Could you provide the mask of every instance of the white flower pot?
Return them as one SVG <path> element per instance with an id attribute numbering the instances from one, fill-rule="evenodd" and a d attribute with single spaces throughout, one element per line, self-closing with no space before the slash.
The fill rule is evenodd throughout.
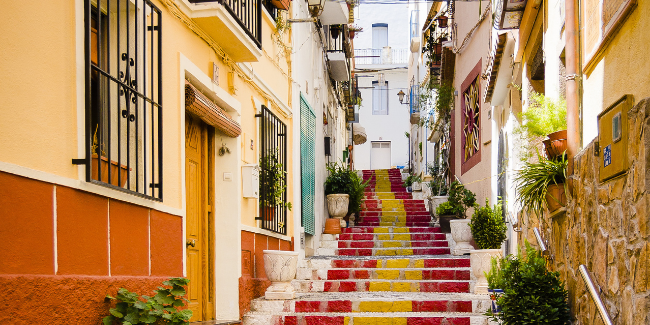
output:
<path id="1" fill-rule="evenodd" d="M 456 243 L 456 245 L 452 251 L 452 255 L 464 255 L 469 253 L 475 248 L 469 243 L 473 239 L 471 229 L 469 226 L 470 219 L 457 219 L 455 220 L 451 220 L 450 223 L 451 232 L 453 239 Z"/>
<path id="2" fill-rule="evenodd" d="M 474 288 L 474 294 L 488 294 L 488 285 L 486 275 L 490 270 L 491 266 L 491 261 L 492 257 L 502 258 L 502 249 L 483 249 L 481 250 L 471 250 L 470 253 L 471 267 L 474 274 L 477 278 L 477 281 Z"/>
<path id="3" fill-rule="evenodd" d="M 429 211 L 432 217 L 436 214 L 436 208 L 443 203 L 448 201 L 449 196 L 431 196 L 429 200 Z"/>
<path id="4" fill-rule="evenodd" d="M 413 190 L 416 191 L 421 191 L 422 189 L 422 184 L 419 182 L 413 182 L 412 185 Z"/>
<path id="5" fill-rule="evenodd" d="M 263 250 L 264 268 L 267 277 L 272 283 L 270 287 L 265 291 L 265 299 L 295 299 L 295 290 L 291 283 L 291 281 L 295 278 L 297 270 L 298 252 L 291 251 Z"/>
<path id="6" fill-rule="evenodd" d="M 341 227 L 345 227 L 345 222 L 343 219 L 346 215 L 348 211 L 349 201 L 349 194 L 331 194 L 327 195 L 328 209 L 330 217 L 335 218 L 340 220 Z"/>

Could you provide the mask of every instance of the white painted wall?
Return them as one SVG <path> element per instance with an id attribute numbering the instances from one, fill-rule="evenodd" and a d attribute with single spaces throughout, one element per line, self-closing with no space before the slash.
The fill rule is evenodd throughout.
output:
<path id="1" fill-rule="evenodd" d="M 391 166 L 408 166 L 408 139 L 404 136 L 404 132 L 409 132 L 409 116 L 408 105 L 399 104 L 397 93 L 401 90 L 408 94 L 407 64 L 401 64 L 392 64 L 356 65 L 356 73 L 359 77 L 359 86 L 363 100 L 359 112 L 359 123 L 366 129 L 367 137 L 367 143 L 360 145 L 355 145 L 354 150 L 355 170 L 370 169 L 371 141 L 391 141 Z M 355 11 L 356 17 L 355 24 L 363 28 L 363 32 L 358 33 L 354 41 L 355 49 L 372 48 L 372 24 L 379 23 L 388 23 L 388 45 L 391 49 L 407 51 L 410 42 L 409 19 L 409 11 L 407 3 L 397 4 L 370 4 L 362 3 Z M 372 115 L 372 81 L 378 80 L 378 73 L 383 73 L 388 84 L 388 115 Z M 382 70 L 378 72 L 364 72 L 364 69 Z"/>
<path id="2" fill-rule="evenodd" d="M 294 23 L 291 30 L 293 51 L 292 58 L 292 71 L 293 85 L 292 96 L 293 122 L 294 171 L 298 174 L 294 175 L 294 188 L 301 189 L 300 128 L 300 94 L 304 96 L 316 115 L 315 166 L 315 236 L 306 235 L 305 250 L 301 249 L 300 241 L 301 235 L 301 213 L 295 213 L 294 224 L 295 250 L 299 252 L 302 258 L 313 253 L 320 246 L 320 238 L 327 215 L 324 191 L 324 182 L 327 176 L 326 165 L 327 161 L 337 161 L 342 159 L 342 151 L 347 145 L 343 110 L 337 108 L 337 101 L 330 84 L 322 48 L 315 24 L 311 23 Z M 293 1 L 293 18 L 310 18 L 307 8 L 307 3 L 303 1 Z M 294 211 L 300 211 L 301 203 L 301 190 L 295 190 L 293 199 Z M 332 137 L 331 157 L 325 157 L 324 136 Z M 323 119 L 324 112 L 328 119 L 328 124 L 324 126 Z"/>

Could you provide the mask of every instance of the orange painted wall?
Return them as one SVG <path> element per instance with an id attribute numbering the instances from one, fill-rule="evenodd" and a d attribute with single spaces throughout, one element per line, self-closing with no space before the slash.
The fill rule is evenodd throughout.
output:
<path id="1" fill-rule="evenodd" d="M 274 250 L 293 251 L 293 242 L 282 240 L 277 238 L 245 231 L 241 231 L 241 237 L 242 263 L 242 276 L 239 280 L 240 317 L 250 310 L 250 302 L 254 299 L 263 296 L 270 283 L 267 279 L 264 269 L 263 250 Z"/>
<path id="2" fill-rule="evenodd" d="M 115 295 L 118 288 L 123 287 L 141 294 L 150 294 L 169 277 L 183 276 L 183 255 L 182 218 L 177 216 L 65 187 L 0 172 L 0 262 L 0 286 L 5 292 L 0 298 L 0 306 L 12 306 L 0 315 L 0 324 L 100 324 L 110 305 L 103 300 L 106 294 Z"/>

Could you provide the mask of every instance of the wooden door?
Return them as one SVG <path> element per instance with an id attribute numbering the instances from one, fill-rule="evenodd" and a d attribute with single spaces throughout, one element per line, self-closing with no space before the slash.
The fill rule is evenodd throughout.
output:
<path id="1" fill-rule="evenodd" d="M 200 321 L 214 319 L 214 305 L 212 295 L 214 288 L 212 278 L 212 265 L 213 261 L 212 252 L 212 214 L 210 201 L 211 183 L 210 179 L 212 162 L 210 153 L 212 148 L 210 141 L 210 136 L 207 126 L 199 119 L 186 113 L 185 131 L 186 133 L 185 150 L 186 188 L 186 260 L 187 276 L 190 280 L 188 291 L 189 308 L 194 312 L 191 321 Z"/>

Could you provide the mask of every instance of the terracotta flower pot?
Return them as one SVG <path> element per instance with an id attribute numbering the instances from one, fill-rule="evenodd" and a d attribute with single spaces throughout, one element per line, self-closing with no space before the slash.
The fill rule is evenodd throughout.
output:
<path id="1" fill-rule="evenodd" d="M 487 279 L 485 274 L 490 271 L 491 267 L 491 261 L 492 257 L 502 258 L 502 249 L 483 249 L 481 250 L 471 250 L 470 255 L 471 267 L 474 274 L 477 278 L 477 281 L 474 288 L 474 294 L 488 294 L 488 286 Z"/>
<path id="2" fill-rule="evenodd" d="M 263 250 L 264 268 L 267 278 L 272 282 L 271 286 L 266 290 L 265 297 L 267 299 L 295 299 L 295 290 L 291 283 L 291 281 L 295 278 L 297 270 L 298 252 L 291 251 Z"/>
<path id="3" fill-rule="evenodd" d="M 543 141 L 547 155 L 551 159 L 561 155 L 567 150 L 567 130 L 561 130 L 547 135 L 548 139 L 544 140 Z"/>
<path id="4" fill-rule="evenodd" d="M 565 206 L 566 206 L 566 197 L 564 185 L 563 183 L 559 184 L 555 184 L 549 185 L 547 189 L 546 200 L 547 206 L 550 212 L 553 212 Z"/>
<path id="5" fill-rule="evenodd" d="M 101 156 L 101 160 L 99 159 L 97 154 L 93 154 L 92 157 L 91 178 L 95 180 L 99 180 L 98 171 L 97 166 L 99 165 L 101 169 L 101 182 L 108 183 L 110 184 L 115 186 L 124 187 L 128 178 L 128 173 L 131 169 L 124 165 L 119 166 L 118 162 L 111 160 L 110 167 L 111 165 L 111 179 L 110 183 L 109 183 L 108 178 L 108 167 L 109 165 L 107 157 Z M 120 179 L 118 182 L 118 177 Z"/>
<path id="6" fill-rule="evenodd" d="M 340 222 L 338 219 L 330 218 L 326 220 L 324 233 L 327 234 L 341 234 L 342 232 L 340 224 Z"/>
<path id="7" fill-rule="evenodd" d="M 469 226 L 470 219 L 457 219 L 455 220 L 450 220 L 450 225 L 452 237 L 456 244 L 456 245 L 452 251 L 452 255 L 462 255 L 469 254 L 474 248 L 469 242 L 473 239 L 471 229 Z"/>

